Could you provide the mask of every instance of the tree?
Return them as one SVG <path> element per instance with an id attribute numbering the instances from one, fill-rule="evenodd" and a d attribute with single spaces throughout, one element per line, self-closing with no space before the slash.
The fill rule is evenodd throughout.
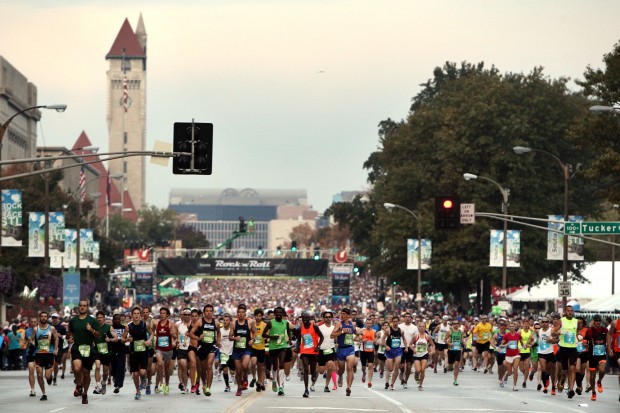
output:
<path id="1" fill-rule="evenodd" d="M 502 227 L 499 221 L 482 220 L 459 231 L 447 232 L 435 231 L 433 223 L 434 196 L 459 194 L 464 202 L 476 202 L 476 211 L 499 212 L 501 197 L 495 186 L 466 182 L 461 175 L 468 172 L 490 177 L 511 190 L 511 213 L 518 215 L 543 218 L 550 214 L 561 214 L 563 210 L 563 179 L 557 164 L 550 158 L 537 154 L 519 157 L 513 153 L 512 147 L 519 145 L 543 149 L 570 163 L 589 163 L 589 153 L 583 152 L 568 139 L 569 131 L 587 112 L 587 101 L 580 95 L 571 93 L 566 86 L 567 79 L 548 79 L 538 67 L 528 74 L 502 74 L 495 68 L 485 69 L 483 64 L 447 63 L 441 68 L 436 68 L 432 77 L 413 100 L 407 119 L 399 122 L 388 119 L 380 124 L 379 135 L 380 149 L 369 157 L 365 165 L 369 172 L 369 182 L 374 185 L 371 196 L 381 206 L 385 201 L 398 204 L 417 212 L 423 237 L 433 240 L 432 267 L 422 278 L 430 281 L 432 288 L 451 295 L 465 305 L 468 293 L 483 281 L 485 294 L 484 311 L 490 307 L 489 293 L 491 284 L 499 284 L 501 269 L 488 267 L 489 229 Z M 372 235 L 374 243 L 382 246 L 381 251 L 372 261 L 373 269 L 406 285 L 413 285 L 413 278 L 405 268 L 407 238 L 415 238 L 418 222 L 401 211 L 378 208 L 376 222 Z M 509 270 L 508 286 L 531 284 L 548 277 L 555 278 L 561 271 L 561 261 L 546 261 L 546 232 L 511 225 L 509 229 L 522 229 L 522 253 L 521 268 Z M 570 214 L 594 215 L 599 213 L 595 195 L 599 184 L 587 180 L 583 174 L 577 172 L 571 181 Z M 573 265 L 578 275 L 580 265 Z"/>

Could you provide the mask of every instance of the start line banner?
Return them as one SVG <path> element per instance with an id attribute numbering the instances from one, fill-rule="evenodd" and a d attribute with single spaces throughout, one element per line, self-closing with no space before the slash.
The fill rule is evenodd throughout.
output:
<path id="1" fill-rule="evenodd" d="M 324 259 L 317 260 L 311 259 L 288 259 L 234 258 L 159 258 L 157 264 L 157 276 L 216 276 L 220 277 L 233 276 L 245 276 L 249 277 L 260 276 L 319 277 L 326 277 L 329 264 L 328 260 Z"/>

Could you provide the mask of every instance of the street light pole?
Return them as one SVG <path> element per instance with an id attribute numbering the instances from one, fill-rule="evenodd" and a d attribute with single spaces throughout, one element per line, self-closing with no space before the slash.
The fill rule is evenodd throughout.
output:
<path id="1" fill-rule="evenodd" d="M 417 293 L 416 300 L 418 303 L 418 308 L 421 308 L 422 300 L 422 289 L 421 291 L 422 274 L 421 263 L 422 257 L 421 253 L 422 249 L 422 243 L 420 221 L 419 216 L 412 211 L 405 207 L 396 204 L 390 203 L 384 203 L 383 206 L 387 209 L 398 208 L 403 210 L 409 213 L 416 220 L 417 226 L 418 248 L 418 255 L 417 278 Z"/>
<path id="2" fill-rule="evenodd" d="M 13 115 L 0 126 L 0 162 L 2 159 L 2 144 L 5 133 L 13 119 L 22 114 L 31 110 L 40 109 L 48 109 L 55 110 L 58 112 L 63 112 L 67 109 L 67 105 L 61 104 L 55 104 L 53 105 L 40 105 L 27 108 L 17 112 Z M 2 217 L 3 213 L 1 200 L 0 203 L 0 253 L 1 255 L 2 237 Z M 2 173 L 2 168 L 0 164 L 0 177 Z"/>
<path id="3" fill-rule="evenodd" d="M 503 224 L 503 242 L 502 273 L 502 292 L 505 296 L 507 292 L 507 271 L 508 235 L 507 227 L 508 217 L 508 207 L 509 189 L 504 188 L 497 182 L 489 178 L 469 173 L 464 173 L 463 176 L 465 180 L 478 179 L 486 180 L 496 185 L 502 194 L 502 211 L 504 215 Z"/>
<path id="4" fill-rule="evenodd" d="M 518 155 L 530 152 L 539 152 L 551 157 L 558 163 L 562 171 L 564 182 L 564 215 L 563 220 L 565 226 L 568 222 L 569 216 L 568 210 L 569 204 L 569 189 L 570 169 L 569 165 L 563 162 L 555 155 L 546 151 L 538 149 L 534 149 L 527 147 L 517 146 L 512 149 Z M 565 232 L 563 236 L 563 256 L 562 279 L 564 283 L 568 281 L 567 275 L 568 271 L 568 236 Z M 564 311 L 567 303 L 567 297 L 562 297 L 562 304 Z"/>

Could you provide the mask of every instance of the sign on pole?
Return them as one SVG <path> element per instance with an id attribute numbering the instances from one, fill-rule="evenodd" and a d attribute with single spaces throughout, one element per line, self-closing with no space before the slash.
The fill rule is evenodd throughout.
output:
<path id="1" fill-rule="evenodd" d="M 571 295 L 571 285 L 570 281 L 562 281 L 558 282 L 558 296 L 561 297 L 570 297 Z"/>
<path id="2" fill-rule="evenodd" d="M 475 222 L 475 204 L 473 203 L 461 203 L 461 211 L 460 220 L 461 224 L 474 224 Z"/>
<path id="3" fill-rule="evenodd" d="M 580 234 L 585 235 L 601 235 L 620 234 L 620 222 L 574 222 L 566 225 L 564 229 L 564 233 L 572 235 Z"/>

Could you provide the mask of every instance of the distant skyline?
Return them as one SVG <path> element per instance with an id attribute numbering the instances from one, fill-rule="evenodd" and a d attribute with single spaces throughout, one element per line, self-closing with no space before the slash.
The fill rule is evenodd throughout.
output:
<path id="1" fill-rule="evenodd" d="M 540 65 L 548 77 L 580 79 L 587 66 L 602 67 L 602 59 L 620 39 L 620 1 L 526 1 L 304 0 L 188 0 L 181 4 L 167 0 L 19 2 L 0 0 L 3 19 L 0 29 L 0 54 L 38 87 L 38 104 L 67 103 L 65 114 L 44 112 L 37 133 L 39 146 L 71 146 L 83 130 L 102 153 L 108 147 L 106 71 L 109 63 L 104 59 L 126 17 L 135 31 L 138 17 L 142 13 L 148 37 L 147 62 L 147 150 L 158 140 L 172 143 L 173 122 L 211 122 L 215 125 L 213 176 L 177 176 L 168 168 L 147 164 L 147 203 L 162 208 L 167 206 L 170 188 L 268 188 L 307 189 L 309 204 L 322 213 L 338 192 L 368 189 L 363 163 L 379 146 L 378 125 L 383 119 L 406 119 L 411 101 L 438 66 L 447 62 L 481 62 L 502 72 L 528 73 Z"/>

